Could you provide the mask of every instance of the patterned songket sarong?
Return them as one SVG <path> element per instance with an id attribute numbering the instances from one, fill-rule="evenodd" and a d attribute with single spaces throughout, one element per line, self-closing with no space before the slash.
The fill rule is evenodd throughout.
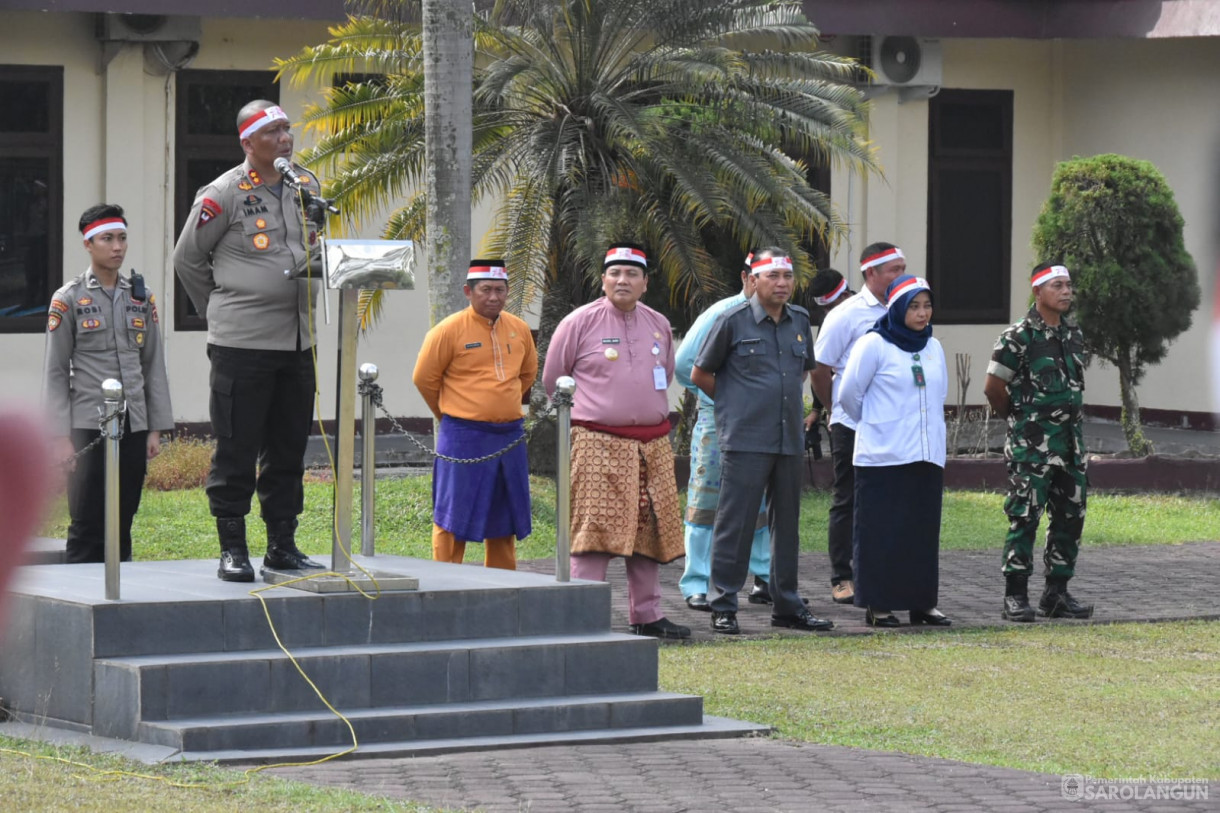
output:
<path id="1" fill-rule="evenodd" d="M 666 564 L 684 555 L 679 505 L 673 465 L 672 447 L 667 436 L 645 442 L 608 434 L 577 426 L 572 429 L 571 469 L 572 501 L 571 552 L 575 554 L 598 552 L 627 557 L 637 554 Z"/>

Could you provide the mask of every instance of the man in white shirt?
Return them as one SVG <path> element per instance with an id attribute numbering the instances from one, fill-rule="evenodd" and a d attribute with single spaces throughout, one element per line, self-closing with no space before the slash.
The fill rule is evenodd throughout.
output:
<path id="1" fill-rule="evenodd" d="M 885 292 L 889 284 L 907 269 L 902 249 L 889 243 L 879 242 L 868 245 L 861 254 L 861 268 L 865 288 L 828 313 L 818 333 L 815 345 L 816 367 L 812 374 L 813 392 L 820 402 L 832 405 L 830 423 L 833 469 L 832 504 L 829 511 L 828 549 L 831 566 L 832 599 L 835 603 L 852 604 L 854 597 L 851 562 L 854 501 L 854 473 L 853 462 L 856 423 L 844 411 L 839 401 L 839 382 L 853 346 L 886 311 Z"/>

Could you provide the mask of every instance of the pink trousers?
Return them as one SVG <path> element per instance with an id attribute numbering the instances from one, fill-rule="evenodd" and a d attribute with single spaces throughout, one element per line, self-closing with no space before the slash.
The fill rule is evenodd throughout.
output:
<path id="1" fill-rule="evenodd" d="M 664 616 L 660 605 L 661 595 L 659 579 L 659 564 L 654 560 L 637 555 L 625 558 L 629 604 L 629 624 L 645 624 L 655 622 Z M 570 573 L 573 578 L 592 581 L 606 581 L 607 568 L 614 555 L 602 553 L 571 554 L 570 563 Z"/>

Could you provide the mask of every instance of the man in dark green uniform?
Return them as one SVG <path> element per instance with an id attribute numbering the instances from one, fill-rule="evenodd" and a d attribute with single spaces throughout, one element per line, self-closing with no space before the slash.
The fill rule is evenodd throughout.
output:
<path id="1" fill-rule="evenodd" d="M 1089 618 L 1094 607 L 1079 604 L 1066 590 L 1074 571 L 1086 510 L 1087 480 L 1082 418 L 1084 348 L 1081 330 L 1063 318 L 1072 306 L 1073 290 L 1068 270 L 1061 265 L 1043 264 L 1033 270 L 1034 305 L 1024 319 L 1007 328 L 1000 336 L 987 371 L 984 393 L 995 414 L 1008 419 L 1005 453 L 1010 486 L 1004 509 L 1009 519 L 1003 562 L 1006 586 L 1002 618 L 1029 623 L 1036 615 L 1028 600 L 1027 583 L 1031 573 L 1034 539 L 1043 509 L 1049 508 L 1050 516 L 1045 549 L 1046 587 L 1038 605 L 1038 614 L 1050 617 Z"/>

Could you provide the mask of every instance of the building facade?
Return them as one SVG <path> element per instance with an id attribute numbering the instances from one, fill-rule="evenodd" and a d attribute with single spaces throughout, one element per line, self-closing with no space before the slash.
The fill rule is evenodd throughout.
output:
<path id="1" fill-rule="evenodd" d="M 830 262 L 860 288 L 856 257 L 867 243 L 884 239 L 904 246 L 911 271 L 928 276 L 937 294 L 937 334 L 949 355 L 971 355 L 969 404 L 982 404 L 982 380 L 995 336 L 1029 306 L 1028 270 L 1036 263 L 1029 239 L 1057 161 L 1111 151 L 1152 161 L 1169 180 L 1186 223 L 1186 243 L 1197 264 L 1206 303 L 1214 298 L 1220 113 L 1210 102 L 1211 78 L 1220 74 L 1220 3 L 1195 0 L 1116 0 L 1112 2 L 997 0 L 853 0 L 809 2 L 805 11 L 827 36 L 826 48 L 871 58 L 881 80 L 871 88 L 870 133 L 884 174 L 865 177 L 830 167 L 830 194 L 852 227 L 849 238 L 830 248 Z M 52 291 L 86 267 L 75 220 L 86 207 L 103 200 L 124 205 L 131 223 L 128 262 L 158 295 L 177 421 L 190 424 L 207 421 L 207 368 L 203 324 L 175 283 L 169 257 L 196 188 L 243 158 L 232 121 L 240 104 L 259 96 L 275 99 L 296 119 L 317 90 L 274 83 L 273 60 L 326 39 L 328 24 L 343 17 L 341 0 L 222 0 L 208 5 L 206 18 L 183 2 L 0 0 L 0 188 L 0 376 L 7 399 L 37 401 L 40 390 L 46 307 Z M 388 292 L 382 321 L 361 343 L 359 361 L 379 364 L 388 407 L 396 416 L 419 417 L 429 413 L 410 383 L 411 364 L 427 327 L 427 281 L 419 274 L 416 291 Z M 1199 377 L 1209 347 L 1210 323 L 1204 306 L 1163 363 L 1150 369 L 1138 392 L 1143 408 L 1207 426 L 1214 406 Z M 322 418 L 334 412 L 335 325 L 318 318 Z M 914 81 L 886 81 L 883 46 L 913 40 L 921 62 Z M 1120 405 L 1116 370 L 1093 365 L 1085 403 L 1104 412 Z M 472 256 L 489 222 L 488 211 L 474 213 Z M 298 149 L 309 142 L 298 128 Z"/>

